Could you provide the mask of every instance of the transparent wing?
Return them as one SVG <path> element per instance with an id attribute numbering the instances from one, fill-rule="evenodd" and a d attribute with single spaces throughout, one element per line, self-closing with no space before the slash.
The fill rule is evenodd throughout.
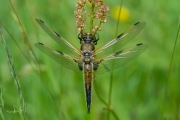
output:
<path id="1" fill-rule="evenodd" d="M 128 43 L 128 42 L 139 34 L 141 30 L 145 27 L 146 23 L 144 22 L 138 22 L 136 23 L 127 30 L 118 36 L 114 39 L 109 42 L 95 51 L 94 55 L 98 58 L 99 57 L 101 57 L 105 55 L 111 54 L 120 50 L 121 47 Z"/>
<path id="2" fill-rule="evenodd" d="M 95 74 L 101 74 L 117 68 L 122 66 L 129 62 L 131 60 L 139 55 L 148 48 L 148 45 L 140 43 L 141 44 L 138 44 L 127 49 L 117 52 L 116 53 L 105 57 L 101 59 L 97 59 L 97 61 L 95 58 L 95 64 L 99 65 L 98 66 L 98 68 L 95 72 Z"/>
<path id="3" fill-rule="evenodd" d="M 52 58 L 64 67 L 65 67 L 72 70 L 76 72 L 80 72 L 78 65 L 78 63 L 81 63 L 79 59 L 72 57 L 57 50 L 56 50 L 44 45 L 43 43 L 36 43 L 35 46 L 47 55 Z"/>
<path id="4" fill-rule="evenodd" d="M 42 20 L 38 19 L 36 19 L 37 22 L 49 36 L 53 39 L 61 46 L 73 55 L 75 54 L 79 54 L 80 55 L 81 54 L 79 50 L 77 49 L 67 41 L 63 38 L 57 33 L 46 25 Z"/>

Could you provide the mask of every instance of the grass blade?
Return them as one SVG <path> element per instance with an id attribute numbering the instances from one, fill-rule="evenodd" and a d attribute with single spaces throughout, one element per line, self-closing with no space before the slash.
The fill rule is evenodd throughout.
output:
<path id="1" fill-rule="evenodd" d="M 180 22 L 179 24 L 176 36 L 173 49 L 172 54 L 170 61 L 168 73 L 166 81 L 165 92 L 164 99 L 163 106 L 165 106 L 166 99 L 167 97 L 167 93 L 168 91 L 167 90 L 169 81 L 170 71 L 171 73 L 172 64 L 174 56 L 175 51 L 177 44 L 178 37 L 180 29 Z M 162 118 L 163 116 L 164 112 L 163 114 L 162 112 Z"/>
<path id="2" fill-rule="evenodd" d="M 2 43 L 6 51 L 7 56 L 7 60 L 10 70 L 11 73 L 14 78 L 14 80 L 18 93 L 21 107 L 20 108 L 22 109 L 23 115 L 24 120 L 26 120 L 26 106 L 24 102 L 24 100 L 21 89 L 20 84 L 14 69 L 13 59 L 11 53 L 6 44 L 6 42 L 3 35 L 2 29 L 0 27 L 0 33 L 2 41 Z"/>
<path id="3" fill-rule="evenodd" d="M 37 70 L 35 68 L 28 57 L 21 48 L 18 44 L 15 39 L 10 32 L 3 24 L 0 20 L 0 25 L 4 28 L 7 33 L 8 33 L 12 40 L 15 44 L 19 50 L 20 52 L 23 56 L 28 62 L 31 66 L 32 68 L 36 73 L 37 74 L 38 74 Z"/>
<path id="4" fill-rule="evenodd" d="M 12 3 L 11 0 L 9 0 L 9 1 L 14 13 L 12 14 L 14 18 L 18 25 L 21 32 L 21 34 L 26 45 L 29 51 L 29 55 L 37 66 L 39 70 L 39 76 L 43 84 L 43 85 L 46 89 L 50 95 L 54 102 L 55 108 L 57 109 L 56 111 L 60 119 L 60 114 L 64 114 L 62 112 L 59 114 L 58 102 L 57 104 L 55 98 L 53 95 L 50 91 L 50 87 L 49 89 L 46 83 L 45 83 L 43 75 L 41 73 L 41 67 L 33 50 L 30 43 L 25 31 L 18 16 Z"/>
<path id="5" fill-rule="evenodd" d="M 29 51 L 29 56 L 33 58 L 31 59 L 37 64 L 38 64 L 39 67 L 39 64 L 34 52 L 31 46 L 28 38 L 24 29 L 18 16 L 12 3 L 11 0 L 9 0 L 9 1 L 14 13 L 12 15 L 17 23 L 18 23 L 19 29 L 20 27 L 21 34 L 26 45 Z"/>
<path id="6" fill-rule="evenodd" d="M 3 89 L 1 85 L 0 90 L 0 103 L 1 101 L 0 108 L 0 112 L 2 119 L 3 120 L 5 120 L 4 111 L 4 106 L 3 93 Z"/>
<path id="7" fill-rule="evenodd" d="M 98 92 L 98 87 L 96 81 L 93 82 L 94 90 L 100 101 L 104 104 L 106 105 L 104 106 L 108 106 L 108 102 L 107 104 L 106 101 L 102 98 Z"/>
<path id="8" fill-rule="evenodd" d="M 100 97 L 102 96 L 98 93 L 98 86 L 96 82 L 96 81 L 93 82 L 94 90 L 98 98 L 106 107 L 103 109 L 108 110 L 108 112 L 112 113 L 112 114 L 116 120 L 120 120 L 120 119 L 116 113 L 111 107 L 112 106 L 108 106 L 110 105 L 102 98 L 104 97 Z"/>

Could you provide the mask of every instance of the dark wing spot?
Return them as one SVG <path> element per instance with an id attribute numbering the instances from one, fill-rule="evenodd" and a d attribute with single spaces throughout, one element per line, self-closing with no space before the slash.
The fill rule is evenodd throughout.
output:
<path id="1" fill-rule="evenodd" d="M 61 55 L 63 55 L 63 53 L 57 50 L 56 51 Z"/>
<path id="2" fill-rule="evenodd" d="M 73 59 L 74 61 L 74 62 L 78 63 L 77 60 Z"/>
<path id="3" fill-rule="evenodd" d="M 41 23 L 45 23 L 41 20 L 36 18 L 36 21 L 39 22 L 40 20 Z"/>
<path id="4" fill-rule="evenodd" d="M 54 31 L 55 34 L 60 38 L 62 37 L 57 33 Z"/>
<path id="5" fill-rule="evenodd" d="M 44 45 L 43 43 L 39 43 L 37 44 Z"/>
<path id="6" fill-rule="evenodd" d="M 139 46 L 143 44 L 144 43 L 138 43 L 140 44 L 136 44 L 136 46 Z"/>
<path id="7" fill-rule="evenodd" d="M 137 25 L 141 22 L 138 22 L 133 25 Z"/>
<path id="8" fill-rule="evenodd" d="M 115 57 L 119 55 L 119 54 L 123 52 L 123 50 L 119 51 L 114 54 Z"/>
<path id="9" fill-rule="evenodd" d="M 119 40 L 123 34 L 122 32 L 119 36 L 117 36 L 116 40 Z"/>
<path id="10" fill-rule="evenodd" d="M 39 19 L 40 21 L 40 22 L 44 23 L 45 22 Z"/>

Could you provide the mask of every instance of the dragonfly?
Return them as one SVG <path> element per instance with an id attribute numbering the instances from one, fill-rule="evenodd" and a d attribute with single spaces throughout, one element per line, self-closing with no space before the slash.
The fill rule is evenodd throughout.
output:
<path id="1" fill-rule="evenodd" d="M 140 43 L 123 50 L 121 50 L 121 48 L 139 34 L 146 24 L 146 22 L 137 22 L 124 32 L 119 35 L 115 38 L 105 44 L 105 45 L 101 46 L 95 50 L 95 46 L 99 40 L 99 36 L 97 34 L 85 33 L 79 32 L 78 37 L 80 41 L 80 50 L 75 47 L 65 39 L 56 32 L 46 25 L 42 20 L 38 19 L 36 19 L 37 22 L 48 35 L 54 40 L 62 47 L 63 47 L 66 52 L 66 53 L 63 52 L 52 48 L 47 46 L 42 43 L 36 43 L 35 46 L 47 55 L 52 58 L 64 67 L 79 73 L 83 74 L 84 81 L 85 87 L 85 93 L 86 99 L 87 113 L 90 114 L 91 100 L 91 89 L 93 80 L 95 75 L 104 74 L 102 73 L 108 72 L 124 65 L 139 55 L 143 52 L 148 48 L 147 44 Z"/>

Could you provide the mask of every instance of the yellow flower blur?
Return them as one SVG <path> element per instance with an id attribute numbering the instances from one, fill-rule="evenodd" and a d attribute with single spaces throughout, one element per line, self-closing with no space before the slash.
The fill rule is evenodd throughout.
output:
<path id="1" fill-rule="evenodd" d="M 120 7 L 121 6 L 116 6 L 118 7 L 113 8 L 111 14 L 113 18 L 117 20 L 122 22 L 126 22 L 130 19 L 130 15 L 129 11 L 126 7 L 122 7 L 121 10 L 120 16 L 118 20 L 118 18 Z"/>

